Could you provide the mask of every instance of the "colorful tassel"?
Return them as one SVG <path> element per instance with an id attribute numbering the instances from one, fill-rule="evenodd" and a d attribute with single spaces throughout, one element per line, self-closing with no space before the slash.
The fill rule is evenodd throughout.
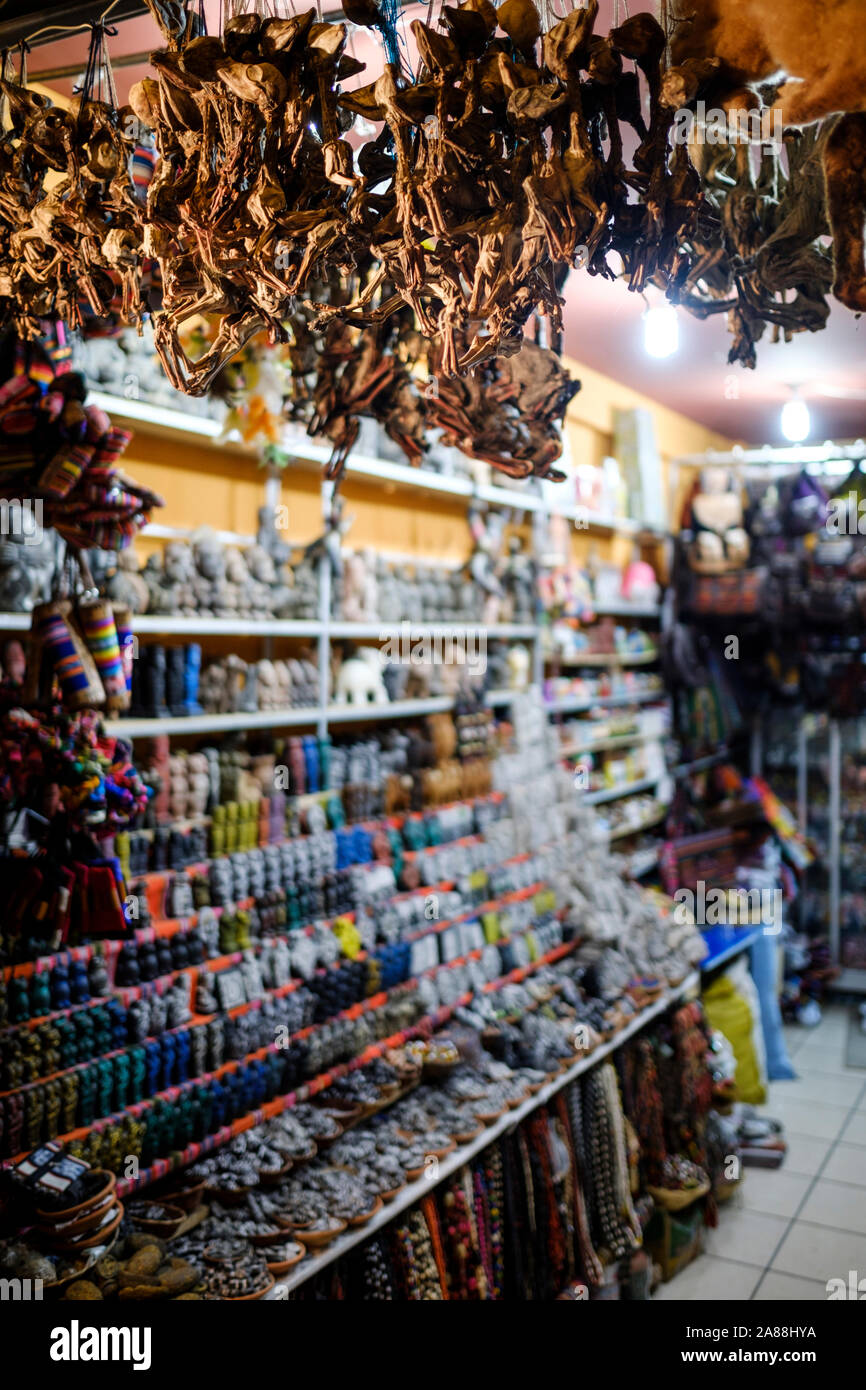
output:
<path id="1" fill-rule="evenodd" d="M 51 497 L 58 498 L 66 497 L 83 475 L 94 455 L 94 448 L 90 445 L 69 443 L 56 454 L 43 471 L 39 479 L 38 486 Z"/>
<path id="2" fill-rule="evenodd" d="M 79 605 L 77 614 L 82 633 L 103 685 L 109 704 L 125 708 L 128 704 L 128 692 L 112 605 L 107 600 L 99 600 L 92 603 L 83 603 Z"/>
<path id="3" fill-rule="evenodd" d="M 131 695 L 132 684 L 133 666 L 135 655 L 135 639 L 132 627 L 132 613 L 130 608 L 126 607 L 114 606 L 114 615 L 118 638 L 122 667 L 126 683 L 127 692 Z"/>
<path id="4" fill-rule="evenodd" d="M 69 708 L 76 709 L 101 705 L 105 700 L 105 692 L 96 669 L 88 651 L 68 619 L 71 609 L 69 601 L 57 601 L 34 608 L 32 623 L 35 650 L 40 653 L 40 664 L 50 665 L 60 685 L 63 701 Z"/>

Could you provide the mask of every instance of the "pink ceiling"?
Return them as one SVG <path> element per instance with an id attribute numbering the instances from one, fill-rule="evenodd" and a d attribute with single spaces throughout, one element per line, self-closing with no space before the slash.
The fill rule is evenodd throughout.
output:
<path id="1" fill-rule="evenodd" d="M 851 313 L 834 302 L 828 327 L 819 334 L 799 334 L 789 343 L 771 343 L 769 331 L 758 347 L 758 367 L 754 372 L 726 365 L 728 341 L 724 315 L 702 322 L 680 313 L 680 346 L 677 355 L 658 362 L 644 352 L 641 320 L 644 304 L 640 296 L 629 293 L 622 282 L 601 281 L 582 270 L 571 274 L 566 286 L 565 349 L 569 356 L 726 435 L 749 443 L 782 442 L 778 426 L 780 408 L 795 385 L 809 404 L 813 425 L 812 441 L 866 437 L 866 327 Z M 32 75 L 78 63 L 84 68 L 88 36 L 76 33 L 34 48 L 29 60 Z M 109 41 L 112 56 L 147 52 L 162 45 L 158 28 L 148 16 L 118 24 L 118 34 Z M 352 35 L 352 52 L 376 75 L 378 41 L 361 29 Z M 119 99 L 125 102 L 130 86 L 148 73 L 147 63 L 114 69 Z M 209 32 L 219 31 L 219 0 L 205 0 Z M 614 0 L 603 0 L 598 27 L 601 31 L 612 22 Z M 72 94 L 75 78 L 44 79 L 67 96 Z M 406 19 L 425 13 L 426 6 L 413 6 L 406 11 Z M 298 0 L 298 11 L 310 0 Z"/>

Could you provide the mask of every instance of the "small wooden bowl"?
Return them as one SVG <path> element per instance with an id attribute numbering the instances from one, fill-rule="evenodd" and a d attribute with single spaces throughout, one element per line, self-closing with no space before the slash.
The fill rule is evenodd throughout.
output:
<path id="1" fill-rule="evenodd" d="M 180 1208 L 186 1212 L 191 1212 L 199 1206 L 205 1189 L 205 1181 L 201 1181 L 190 1186 L 167 1190 L 163 1196 L 155 1197 L 157 1201 L 163 1200 L 168 1204 Z"/>
<path id="2" fill-rule="evenodd" d="M 457 1146 L 457 1142 L 456 1138 L 452 1138 L 446 1146 L 437 1148 L 430 1151 L 437 1159 L 442 1159 L 455 1150 Z"/>
<path id="3" fill-rule="evenodd" d="M 124 1214 L 122 1205 L 118 1204 L 116 1214 L 110 1222 L 97 1231 L 77 1240 L 71 1241 L 62 1241 L 52 1240 L 53 1248 L 58 1251 L 72 1251 L 83 1250 L 109 1243 L 114 1236 L 123 1218 Z"/>
<path id="4" fill-rule="evenodd" d="M 289 1236 L 294 1232 L 299 1231 L 304 1232 L 311 1223 L 310 1221 L 302 1222 L 298 1222 L 288 1217 L 284 1216 L 280 1213 L 275 1213 L 273 1218 L 285 1233 Z"/>
<path id="5" fill-rule="evenodd" d="M 377 1196 L 375 1203 L 368 1212 L 347 1219 L 347 1225 L 351 1228 L 360 1228 L 367 1224 L 382 1208 L 384 1204 L 381 1196 Z"/>
<path id="6" fill-rule="evenodd" d="M 286 1239 L 286 1232 L 284 1228 L 278 1227 L 275 1231 L 246 1236 L 243 1238 L 249 1240 L 250 1244 L 258 1248 L 263 1248 L 281 1243 L 285 1243 Z"/>
<path id="7" fill-rule="evenodd" d="M 116 1186 L 116 1176 L 108 1170 L 93 1170 L 103 1175 L 104 1183 L 84 1201 L 72 1207 L 61 1210 L 50 1210 L 36 1209 L 36 1217 L 40 1224 L 51 1225 L 61 1225 L 79 1218 L 95 1206 L 102 1204 L 107 1194 L 114 1191 Z"/>
<path id="8" fill-rule="evenodd" d="M 208 1186 L 205 1189 L 205 1194 L 210 1201 L 216 1202 L 225 1207 L 241 1206 L 249 1194 L 255 1190 L 252 1185 L 237 1189 L 225 1189 Z"/>
<path id="9" fill-rule="evenodd" d="M 299 1245 L 299 1253 L 287 1260 L 273 1261 L 275 1262 L 267 1261 L 267 1267 L 270 1273 L 277 1277 L 283 1276 L 306 1256 L 306 1248 L 299 1242 L 293 1242 Z"/>
<path id="10" fill-rule="evenodd" d="M 130 1210 L 129 1215 L 134 1225 L 147 1233 L 153 1234 L 168 1241 L 186 1220 L 188 1215 L 182 1208 L 174 1206 L 168 1203 L 160 1203 L 164 1211 L 171 1214 L 163 1218 L 150 1218 L 138 1217 Z"/>
<path id="11" fill-rule="evenodd" d="M 452 1061 L 424 1061 L 422 1069 L 424 1080 L 436 1080 L 447 1079 L 461 1063 L 462 1059 L 458 1057 Z"/>
<path id="12" fill-rule="evenodd" d="M 345 1221 L 335 1218 L 336 1223 L 334 1227 L 325 1231 L 312 1231 L 308 1229 L 303 1232 L 303 1243 L 309 1249 L 320 1248 L 329 1244 L 338 1236 L 345 1232 L 347 1225 Z"/>
<path id="13" fill-rule="evenodd" d="M 327 1091 L 314 1100 L 313 1104 L 319 1109 L 325 1110 L 337 1115 L 340 1121 L 344 1122 L 360 1117 L 363 1112 L 363 1105 L 341 1097 L 328 1098 Z"/>
<path id="14" fill-rule="evenodd" d="M 272 1290 L 275 1284 L 275 1279 L 272 1272 L 269 1271 L 270 1277 L 269 1282 L 260 1290 L 250 1294 L 230 1297 L 226 1297 L 223 1301 L 255 1301 L 261 1299 Z"/>
<path id="15" fill-rule="evenodd" d="M 506 1111 L 507 1107 L 493 1112 L 481 1112 L 476 1110 L 473 1114 L 486 1126 L 492 1126 Z"/>
<path id="16" fill-rule="evenodd" d="M 291 1162 L 296 1165 L 310 1161 L 316 1157 L 318 1153 L 318 1144 L 312 1140 L 310 1146 L 299 1154 L 291 1155 Z"/>
<path id="17" fill-rule="evenodd" d="M 325 1150 L 332 1146 L 335 1142 L 342 1137 L 345 1131 L 344 1126 L 338 1120 L 339 1130 L 337 1134 L 323 1137 L 317 1136 L 315 1141 L 319 1151 Z"/>
<path id="18" fill-rule="evenodd" d="M 294 1165 L 294 1159 L 288 1159 L 282 1167 L 274 1170 L 262 1169 L 259 1173 L 260 1182 L 263 1187 L 269 1188 L 278 1186 L 281 1182 L 289 1173 L 292 1169 Z"/>
<path id="19" fill-rule="evenodd" d="M 38 1223 L 37 1228 L 42 1234 L 52 1239 L 73 1239 L 90 1230 L 99 1223 L 108 1210 L 115 1204 L 116 1199 L 113 1191 L 109 1191 L 101 1202 L 73 1221 L 52 1225 L 45 1223 Z"/>
<path id="20" fill-rule="evenodd" d="M 476 1139 L 483 1130 L 483 1124 L 479 1124 L 477 1127 L 471 1130 L 461 1131 L 454 1135 L 456 1143 L 462 1145 L 470 1143 Z"/>
<path id="21" fill-rule="evenodd" d="M 402 1182 L 398 1187 L 379 1192 L 379 1195 L 383 1203 L 387 1203 L 395 1199 L 399 1193 L 403 1190 L 406 1184 Z"/>

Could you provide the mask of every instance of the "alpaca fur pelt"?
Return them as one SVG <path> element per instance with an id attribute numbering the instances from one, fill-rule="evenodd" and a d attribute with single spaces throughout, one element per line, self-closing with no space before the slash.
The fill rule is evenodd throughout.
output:
<path id="1" fill-rule="evenodd" d="M 734 86 L 764 82 L 778 76 L 786 77 L 774 102 L 786 124 L 804 125 L 836 113 L 866 111 L 866 51 L 862 42 L 866 20 L 866 0 L 675 0 L 669 11 L 676 23 L 672 34 L 672 58 L 677 65 L 688 58 L 716 56 L 722 60 L 724 72 Z"/>
<path id="2" fill-rule="evenodd" d="M 778 79 L 780 83 L 773 106 L 786 125 L 805 125 L 841 113 L 827 143 L 824 161 L 829 216 L 834 239 L 835 277 L 833 292 L 839 300 L 854 311 L 866 311 L 866 267 L 864 263 L 864 222 L 866 218 L 866 113 L 866 49 L 862 40 L 866 23 L 866 0 L 672 0 L 668 12 L 673 21 L 672 52 L 673 62 L 716 56 L 723 61 L 718 73 L 721 92 Z"/>

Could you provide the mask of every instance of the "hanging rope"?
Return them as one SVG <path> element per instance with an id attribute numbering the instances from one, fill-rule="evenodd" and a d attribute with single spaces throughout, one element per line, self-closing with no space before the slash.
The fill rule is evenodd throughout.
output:
<path id="1" fill-rule="evenodd" d="M 206 12 L 203 0 L 190 0 L 187 9 L 186 36 L 188 41 L 198 37 L 207 36 Z"/>
<path id="2" fill-rule="evenodd" d="M 106 36 L 117 36 L 117 28 L 105 26 L 104 19 L 93 23 L 87 61 L 82 86 L 73 90 L 80 95 L 78 111 L 79 122 L 88 103 L 95 100 L 117 109 L 117 93 L 106 42 Z"/>

